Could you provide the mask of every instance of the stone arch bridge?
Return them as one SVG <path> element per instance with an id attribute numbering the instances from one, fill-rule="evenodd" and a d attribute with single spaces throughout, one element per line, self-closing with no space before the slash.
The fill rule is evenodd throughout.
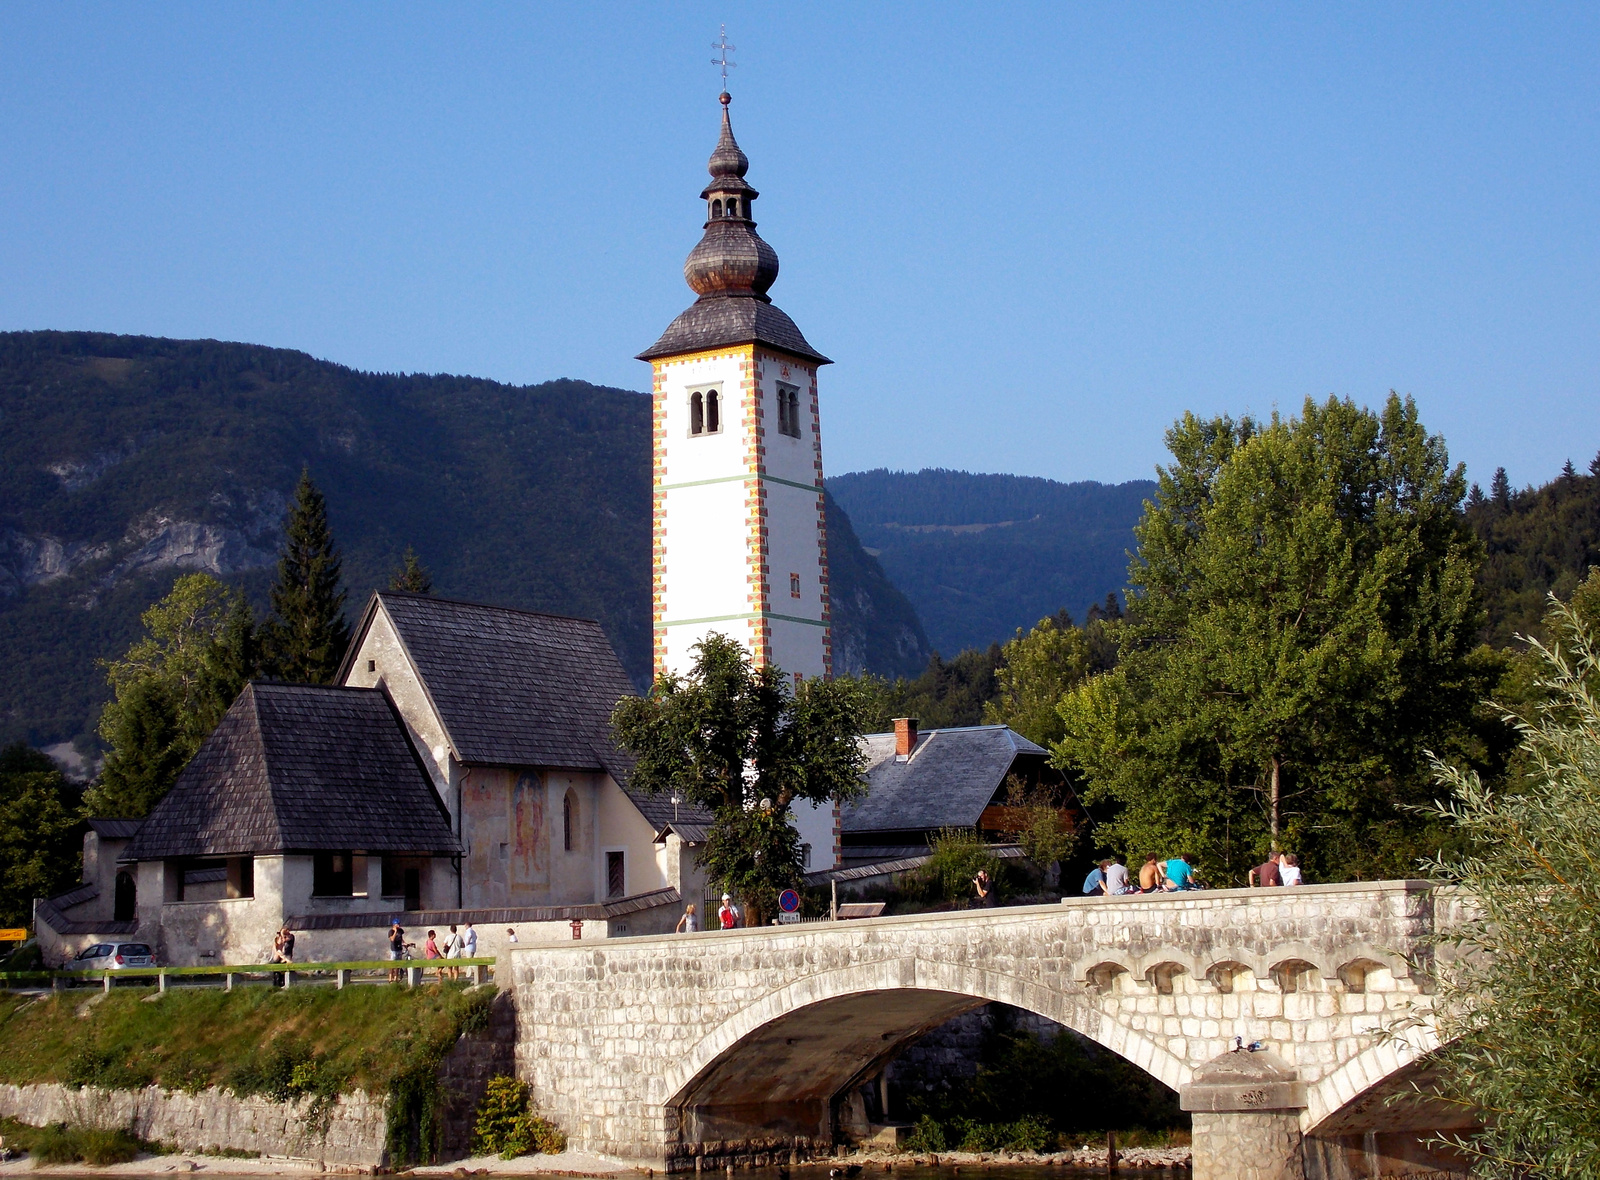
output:
<path id="1" fill-rule="evenodd" d="M 833 1143 L 844 1097 L 881 1073 L 901 1048 L 952 1017 L 993 1000 L 1038 1013 L 1116 1052 L 1175 1090 L 1193 1115 L 1196 1178 L 1378 1175 L 1379 1154 L 1396 1166 L 1418 1153 L 1418 1129 L 1443 1125 L 1436 1110 L 1384 1100 L 1417 1073 L 1422 1055 L 1435 1046 L 1427 976 L 1409 964 L 1427 961 L 1428 938 L 1448 920 L 1453 895 L 1424 881 L 1074 899 L 1054 905 L 528 947 L 511 955 L 518 1021 L 517 1062 L 542 1111 L 565 1129 L 575 1146 L 679 1172 L 742 1162 L 784 1162 Z M 1231 1052 L 1240 1039 L 1258 1052 Z"/>

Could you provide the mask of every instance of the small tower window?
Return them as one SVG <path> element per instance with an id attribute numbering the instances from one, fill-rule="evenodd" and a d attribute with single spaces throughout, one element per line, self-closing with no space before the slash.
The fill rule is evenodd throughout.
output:
<path id="1" fill-rule="evenodd" d="M 798 599 L 801 597 L 801 581 L 799 573 L 791 573 L 789 577 L 791 597 Z"/>
<path id="2" fill-rule="evenodd" d="M 728 217 L 738 217 L 738 206 L 737 199 L 730 198 L 726 206 L 726 213 Z"/>
<path id="3" fill-rule="evenodd" d="M 798 390 L 784 385 L 779 385 L 777 391 L 778 416 L 779 432 L 784 435 L 796 438 L 800 437 Z"/>
<path id="4" fill-rule="evenodd" d="M 564 797 L 562 817 L 564 850 L 570 852 L 574 850 L 574 835 L 577 822 L 577 802 L 573 793 L 570 789 Z"/>
<path id="5" fill-rule="evenodd" d="M 705 397 L 705 429 L 707 433 L 717 433 L 720 429 L 720 394 L 716 391 L 707 391 Z"/>
<path id="6" fill-rule="evenodd" d="M 723 215 L 723 206 L 720 198 L 712 201 L 712 218 L 721 218 Z"/>
<path id="7" fill-rule="evenodd" d="M 704 426 L 703 398 L 701 392 L 693 392 L 689 398 L 690 418 L 690 435 L 698 435 L 704 432 Z"/>
<path id="8" fill-rule="evenodd" d="M 721 427 L 720 392 L 714 389 L 693 391 L 689 395 L 689 436 L 719 433 Z"/>

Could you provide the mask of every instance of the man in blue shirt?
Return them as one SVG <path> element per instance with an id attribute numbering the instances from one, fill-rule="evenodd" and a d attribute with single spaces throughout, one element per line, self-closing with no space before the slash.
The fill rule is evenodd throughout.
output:
<path id="1" fill-rule="evenodd" d="M 1194 871 L 1181 854 L 1166 862 L 1165 870 L 1168 890 L 1189 890 L 1195 888 L 1194 879 Z"/>
<path id="2" fill-rule="evenodd" d="M 1105 879 L 1102 864 L 1093 868 L 1084 881 L 1082 892 L 1086 895 L 1096 895 L 1105 893 L 1104 883 Z"/>

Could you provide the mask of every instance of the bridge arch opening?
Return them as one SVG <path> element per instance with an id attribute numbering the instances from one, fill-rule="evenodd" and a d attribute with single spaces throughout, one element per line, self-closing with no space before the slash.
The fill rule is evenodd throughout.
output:
<path id="1" fill-rule="evenodd" d="M 915 1041 L 954 1018 L 995 1002 L 1036 1014 L 1122 1058 L 1174 1091 L 1187 1078 L 1187 1067 L 1151 1041 L 1061 993 L 1021 994 L 1035 990 L 988 975 L 986 979 L 939 981 L 947 986 L 903 985 L 852 986 L 843 978 L 820 982 L 816 977 L 790 989 L 805 993 L 782 999 L 769 996 L 765 1011 L 731 1022 L 709 1035 L 669 1086 L 678 1143 L 806 1141 L 807 1146 L 832 1144 L 846 1129 L 856 1135 L 869 1122 L 891 1120 L 885 1071 L 890 1062 Z M 1107 964 L 1109 987 L 1145 991 L 1150 985 L 1117 965 Z M 1179 965 L 1168 976 L 1182 987 L 1188 973 Z M 874 1082 L 883 1088 L 868 1092 L 865 1108 L 856 1096 Z"/>

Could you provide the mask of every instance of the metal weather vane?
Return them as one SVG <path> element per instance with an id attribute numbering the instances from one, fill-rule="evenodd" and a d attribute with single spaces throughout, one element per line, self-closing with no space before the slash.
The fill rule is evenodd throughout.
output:
<path id="1" fill-rule="evenodd" d="M 722 91 L 727 92 L 728 70 L 736 68 L 737 63 L 728 59 L 728 52 L 736 51 L 736 47 L 726 41 L 726 27 L 723 23 L 718 43 L 713 43 L 711 47 L 720 51 L 720 57 L 712 60 L 711 64 L 721 66 Z"/>

